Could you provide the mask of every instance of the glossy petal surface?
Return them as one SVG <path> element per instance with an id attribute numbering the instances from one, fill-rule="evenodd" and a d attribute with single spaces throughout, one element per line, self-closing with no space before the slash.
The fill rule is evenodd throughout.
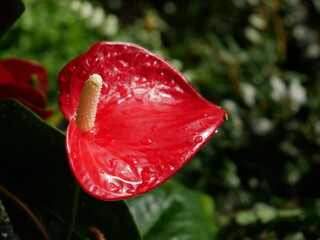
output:
<path id="1" fill-rule="evenodd" d="M 80 185 L 89 193 L 98 198 L 106 200 L 116 200 L 136 196 L 152 189 L 162 183 L 171 176 L 185 164 L 215 132 L 224 119 L 225 111 L 201 97 L 181 74 L 165 61 L 146 50 L 133 44 L 101 42 L 96 44 L 86 53 L 71 61 L 61 72 L 59 76 L 60 97 L 59 102 L 61 111 L 70 122 L 67 132 L 66 142 L 70 166 Z M 76 110 L 84 83 L 94 73 L 99 74 L 104 82 L 99 100 L 95 125 L 91 131 L 83 133 L 78 129 L 75 123 Z"/>

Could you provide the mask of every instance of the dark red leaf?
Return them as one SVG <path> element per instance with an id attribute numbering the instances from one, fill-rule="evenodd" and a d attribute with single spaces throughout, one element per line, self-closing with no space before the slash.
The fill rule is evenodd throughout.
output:
<path id="1" fill-rule="evenodd" d="M 162 59 L 139 46 L 127 43 L 119 43 L 101 42 L 96 44 L 86 53 L 73 60 L 62 69 L 58 80 L 60 91 L 59 105 L 62 112 L 70 122 L 67 132 L 66 143 L 70 166 L 76 178 L 85 191 L 98 198 L 105 200 L 116 200 L 136 196 L 152 189 L 165 181 L 190 160 L 201 147 L 212 136 L 223 121 L 226 112 L 219 107 L 209 102 L 199 95 L 185 78 L 174 68 Z M 80 95 L 86 81 L 93 74 L 98 74 L 104 79 L 97 109 L 97 113 L 94 127 L 89 132 L 81 132 L 75 123 L 76 111 L 79 103 Z"/>

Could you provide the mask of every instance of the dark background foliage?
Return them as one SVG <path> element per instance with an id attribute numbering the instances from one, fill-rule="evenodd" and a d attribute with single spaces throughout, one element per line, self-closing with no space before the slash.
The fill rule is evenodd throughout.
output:
<path id="1" fill-rule="evenodd" d="M 111 0 L 73 1 L 25 0 L 26 10 L 22 16 L 0 40 L 0 58 L 15 56 L 35 60 L 45 65 L 49 71 L 51 82 L 49 101 L 50 107 L 55 109 L 55 115 L 46 122 L 60 127 L 63 120 L 57 108 L 58 91 L 56 81 L 60 69 L 70 60 L 89 49 L 92 44 L 98 41 L 129 41 L 142 45 L 171 62 L 184 74 L 204 97 L 226 109 L 230 119 L 223 124 L 219 131 L 205 146 L 174 178 L 190 188 L 207 194 L 215 200 L 213 223 L 217 229 L 215 239 L 320 239 L 320 191 L 318 185 L 320 178 L 320 80 L 320 3 L 316 0 L 243 0 L 185 1 Z"/>

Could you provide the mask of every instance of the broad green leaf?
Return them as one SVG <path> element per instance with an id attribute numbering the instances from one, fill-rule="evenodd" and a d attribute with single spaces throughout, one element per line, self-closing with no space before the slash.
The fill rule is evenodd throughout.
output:
<path id="1" fill-rule="evenodd" d="M 64 142 L 66 137 L 61 131 L 48 125 L 28 109 L 15 100 L 6 100 L 0 102 L 0 183 L 16 193 L 23 199 L 27 199 L 38 204 L 52 213 L 63 222 L 68 222 L 73 217 L 70 213 L 74 203 L 73 195 L 74 179 L 69 168 Z M 122 239 L 139 240 L 140 236 L 130 212 L 124 201 L 112 202 L 104 202 L 93 198 L 82 192 L 80 192 L 79 206 L 76 218 L 75 230 L 83 239 L 85 235 L 88 227 L 96 227 L 110 240 Z"/>
<path id="2" fill-rule="evenodd" d="M 22 1 L 20 0 L 1 0 L 0 3 L 0 38 L 10 27 L 20 16 L 23 13 L 24 9 L 24 5 Z"/>
<path id="3" fill-rule="evenodd" d="M 202 193 L 189 189 L 172 180 L 165 183 L 151 192 L 135 198 L 127 200 L 130 208 L 143 235 L 146 240 L 173 240 L 175 239 L 192 240 L 196 239 L 201 240 L 211 240 L 215 239 L 216 232 L 216 228 L 214 224 L 214 204 L 211 197 Z"/>

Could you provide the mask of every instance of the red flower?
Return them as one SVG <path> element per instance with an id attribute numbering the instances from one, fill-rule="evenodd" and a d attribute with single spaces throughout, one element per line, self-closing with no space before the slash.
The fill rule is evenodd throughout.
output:
<path id="1" fill-rule="evenodd" d="M 46 97 L 48 89 L 48 78 L 47 73 L 43 66 L 37 63 L 21 59 L 10 58 L 12 59 L 6 59 L 0 60 L 0 100 L 8 98 L 14 98 L 18 100 L 28 107 L 41 117 L 44 119 L 49 117 L 53 112 L 44 109 L 47 104 Z"/>
<path id="2" fill-rule="evenodd" d="M 154 188 L 165 181 L 190 160 L 206 141 L 213 135 L 224 119 L 226 112 L 219 107 L 209 102 L 199 95 L 185 78 L 172 66 L 152 53 L 134 44 L 111 42 L 98 42 L 87 52 L 73 60 L 64 67 L 59 75 L 58 84 L 61 91 L 59 101 L 60 110 L 70 122 L 67 132 L 66 143 L 69 162 L 73 173 L 84 190 L 95 197 L 105 200 L 118 200 L 142 194 Z"/>

